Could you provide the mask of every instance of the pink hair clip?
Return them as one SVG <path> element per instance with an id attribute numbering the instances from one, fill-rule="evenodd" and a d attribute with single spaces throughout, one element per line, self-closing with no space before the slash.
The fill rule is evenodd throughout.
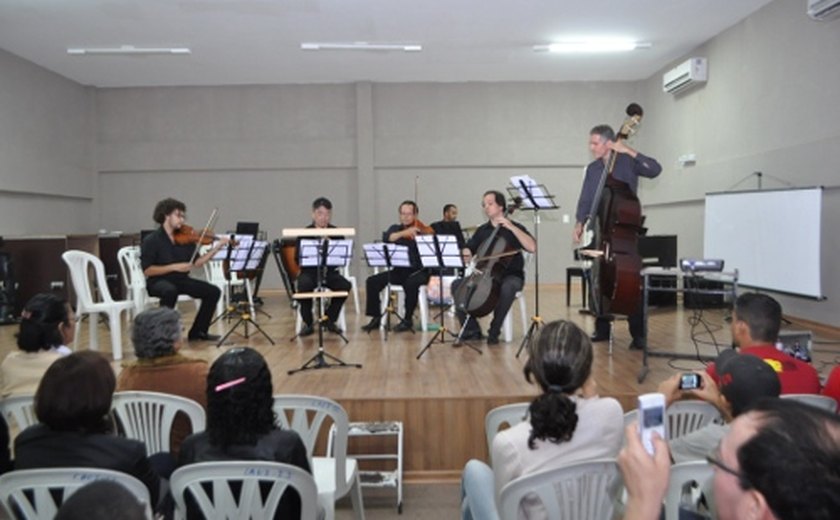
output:
<path id="1" fill-rule="evenodd" d="M 215 392 L 219 392 L 240 384 L 246 381 L 246 377 L 242 377 L 225 383 L 218 384 L 215 388 Z"/>
<path id="2" fill-rule="evenodd" d="M 27 310 L 23 310 L 21 313 L 21 318 L 24 319 L 30 319 L 31 317 L 31 312 Z"/>

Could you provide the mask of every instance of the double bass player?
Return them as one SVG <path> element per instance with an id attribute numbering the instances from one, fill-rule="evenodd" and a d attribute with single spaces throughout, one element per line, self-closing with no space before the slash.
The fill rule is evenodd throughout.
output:
<path id="1" fill-rule="evenodd" d="M 610 159 L 611 151 L 616 153 L 614 166 L 610 175 L 613 181 L 624 183 L 634 195 L 637 190 L 639 177 L 655 178 L 662 172 L 662 166 L 653 158 L 642 154 L 630 147 L 622 140 L 616 138 L 614 132 L 610 126 L 603 124 L 592 127 L 589 137 L 589 149 L 595 159 L 587 166 L 576 212 L 576 222 L 573 233 L 573 241 L 578 245 L 581 241 L 584 222 L 591 212 L 593 205 L 600 203 L 595 199 L 601 177 Z M 645 345 L 643 318 L 641 308 L 627 318 L 632 339 L 630 349 L 642 349 Z M 590 339 L 594 342 L 609 340 L 609 320 L 604 316 L 597 316 L 595 330 Z"/>

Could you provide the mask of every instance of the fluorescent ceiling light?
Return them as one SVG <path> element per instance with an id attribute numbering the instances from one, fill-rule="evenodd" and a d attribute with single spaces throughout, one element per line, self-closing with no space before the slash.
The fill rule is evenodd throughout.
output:
<path id="1" fill-rule="evenodd" d="M 560 42 L 547 45 L 534 45 L 533 50 L 537 52 L 570 53 L 598 53 L 621 52 L 644 48 L 651 48 L 650 42 L 638 42 L 627 40 L 583 40 L 581 41 L 574 41 Z"/>
<path id="2" fill-rule="evenodd" d="M 142 48 L 129 45 L 122 45 L 124 46 L 109 48 L 68 48 L 67 53 L 71 55 L 187 55 L 191 54 L 190 48 Z"/>
<path id="3" fill-rule="evenodd" d="M 300 47 L 303 50 L 353 50 L 376 51 L 393 51 L 416 52 L 422 51 L 422 45 L 418 44 L 392 44 L 380 43 L 358 42 L 303 42 Z"/>

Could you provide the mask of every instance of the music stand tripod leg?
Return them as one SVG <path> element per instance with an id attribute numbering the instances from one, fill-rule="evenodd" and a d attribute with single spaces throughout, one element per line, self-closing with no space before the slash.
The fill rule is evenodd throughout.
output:
<path id="1" fill-rule="evenodd" d="M 536 315 L 531 317 L 531 323 L 527 332 L 523 339 L 517 352 L 515 357 L 518 358 L 525 347 L 529 344 L 533 337 L 536 332 L 543 323 L 542 318 L 538 315 Z"/>

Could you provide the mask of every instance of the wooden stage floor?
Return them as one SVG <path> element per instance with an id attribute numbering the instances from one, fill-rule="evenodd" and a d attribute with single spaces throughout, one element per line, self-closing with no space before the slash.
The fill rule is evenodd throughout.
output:
<path id="1" fill-rule="evenodd" d="M 454 348 L 451 341 L 433 345 L 420 360 L 414 359 L 435 331 L 391 334 L 385 342 L 383 331 L 366 334 L 359 328 L 369 319 L 358 315 L 350 297 L 347 312 L 347 345 L 337 335 L 325 334 L 325 351 L 349 363 L 361 363 L 363 368 L 330 368 L 287 375 L 288 370 L 300 367 L 317 352 L 318 334 L 302 339 L 289 340 L 294 334 L 295 316 L 284 292 L 263 291 L 264 309 L 271 317 L 259 313 L 255 320 L 275 342 L 273 346 L 251 326 L 248 339 L 243 338 L 241 325 L 220 350 L 210 343 L 190 343 L 182 353 L 211 361 L 229 346 L 249 345 L 263 353 L 272 370 L 275 393 L 323 395 L 339 401 L 347 410 L 351 421 L 401 420 L 405 427 L 405 467 L 408 480 L 446 480 L 457 477 L 468 458 L 487 458 L 483 415 L 493 407 L 508 403 L 530 400 L 537 390 L 525 381 L 522 372 L 526 354 L 515 356 L 526 330 L 518 317 L 518 303 L 514 303 L 514 341 L 491 347 L 479 342 L 480 354 L 468 348 Z M 627 410 L 633 407 L 638 394 L 656 390 L 658 383 L 676 371 L 703 369 L 699 361 L 658 357 L 650 358 L 650 372 L 643 383 L 636 382 L 642 361 L 642 352 L 627 350 L 631 338 L 624 322 L 616 323 L 613 354 L 609 355 L 607 343 L 596 343 L 594 368 L 601 395 L 615 396 Z M 652 310 L 649 322 L 649 345 L 651 349 L 696 354 L 690 321 L 695 311 L 677 307 Z M 569 319 L 591 332 L 594 319 L 579 312 L 578 288 L 574 286 L 572 307 L 565 306 L 565 285 L 543 285 L 540 296 L 542 320 Z M 731 343 L 723 309 L 704 310 L 702 316 L 714 333 L 713 337 L 701 326 L 695 327 L 701 355 L 715 356 L 714 339 L 722 349 Z M 815 366 L 825 376 L 837 359 L 840 348 L 832 344 L 816 353 Z M 16 326 L 0 327 L 0 355 L 4 356 L 15 347 Z M 100 344 L 106 352 L 111 347 L 105 326 L 99 326 Z M 214 325 L 213 333 L 224 334 L 235 322 L 221 322 Z M 123 330 L 123 344 L 127 359 L 132 358 L 129 333 Z M 192 304 L 181 304 L 188 327 L 194 312 Z M 534 312 L 533 286 L 526 291 L 528 313 Z M 82 326 L 79 348 L 87 348 L 87 323 Z M 822 340 L 837 340 L 840 336 L 836 331 L 823 331 Z M 447 318 L 447 326 L 455 327 L 455 318 Z M 114 363 L 115 370 L 120 370 L 120 363 Z"/>

